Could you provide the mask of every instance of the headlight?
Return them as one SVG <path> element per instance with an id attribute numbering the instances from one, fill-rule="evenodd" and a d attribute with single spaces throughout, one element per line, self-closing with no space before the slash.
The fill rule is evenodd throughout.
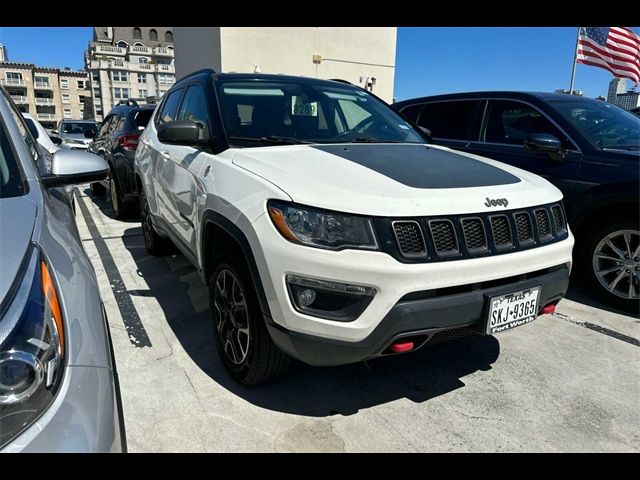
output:
<path id="1" fill-rule="evenodd" d="M 269 214 L 278 231 L 286 238 L 291 241 L 328 249 L 354 248 L 363 249 L 377 249 L 378 247 L 373 230 L 372 222 L 369 218 L 314 209 L 280 201 L 269 201 L 267 206 Z"/>
<path id="2" fill-rule="evenodd" d="M 58 297 L 52 277 L 46 264 L 41 258 L 37 249 L 33 248 L 27 269 L 9 305 L 1 310 L 0 325 L 0 447 L 20 433 L 37 419 L 46 409 L 53 400 L 63 376 L 65 350 L 63 321 Z"/>

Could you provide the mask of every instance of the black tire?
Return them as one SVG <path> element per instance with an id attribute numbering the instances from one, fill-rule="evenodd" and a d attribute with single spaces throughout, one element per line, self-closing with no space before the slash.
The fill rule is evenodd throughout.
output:
<path id="1" fill-rule="evenodd" d="M 132 214 L 133 206 L 131 203 L 123 202 L 122 197 L 115 172 L 111 169 L 109 176 L 109 198 L 114 217 L 118 219 L 128 218 Z"/>
<path id="2" fill-rule="evenodd" d="M 161 256 L 167 254 L 171 249 L 171 244 L 170 240 L 159 235 L 154 229 L 149 211 L 148 201 L 144 189 L 142 189 L 140 193 L 139 203 L 140 209 L 140 217 L 142 226 L 143 238 L 145 247 L 148 253 L 155 256 Z"/>
<path id="3" fill-rule="evenodd" d="M 95 182 L 90 184 L 90 190 L 91 192 L 94 197 L 102 197 L 106 194 L 106 190 L 104 186 L 97 182 Z"/>
<path id="4" fill-rule="evenodd" d="M 640 296 L 640 256 L 633 257 L 640 241 L 640 231 L 639 222 L 628 219 L 614 219 L 607 221 L 602 221 L 592 226 L 589 231 L 583 233 L 583 241 L 578 247 L 577 256 L 578 270 L 586 281 L 588 287 L 605 303 L 629 311 L 640 312 L 640 299 L 636 297 L 627 298 L 622 297 L 626 291 L 627 297 L 635 293 Z M 605 238 L 619 232 L 631 230 L 636 234 L 629 234 L 631 255 L 628 255 L 624 236 L 614 237 L 614 244 L 622 255 L 617 254 L 614 250 L 607 246 L 603 252 L 601 245 Z M 620 274 L 621 278 L 614 288 L 616 293 L 604 286 L 599 279 L 611 285 Z M 596 275 L 596 268 L 601 273 L 608 270 L 613 270 L 605 275 Z M 597 252 L 611 258 L 597 257 L 594 264 L 594 258 Z M 633 281 L 633 288 L 629 285 Z M 631 257 L 627 260 L 625 256 Z"/>
<path id="5" fill-rule="evenodd" d="M 216 260 L 216 267 L 210 278 L 209 287 L 210 306 L 217 347 L 222 363 L 229 374 L 238 382 L 247 386 L 262 384 L 279 376 L 286 370 L 290 363 L 290 357 L 283 352 L 273 343 L 261 314 L 255 290 L 244 261 L 236 256 L 222 253 Z M 225 303 L 225 296 L 217 283 L 224 278 L 227 283 L 225 289 L 231 291 L 231 277 L 237 281 L 238 287 L 231 296 L 231 303 L 234 299 L 243 298 L 244 308 L 230 307 L 226 312 L 236 312 L 224 314 L 216 305 L 216 301 Z M 245 339 L 239 334 L 243 330 L 247 330 L 244 358 L 242 348 L 232 347 L 232 339 L 236 345 Z M 221 324 L 220 320 L 223 316 L 225 320 Z M 236 349 L 241 354 L 235 355 Z"/>

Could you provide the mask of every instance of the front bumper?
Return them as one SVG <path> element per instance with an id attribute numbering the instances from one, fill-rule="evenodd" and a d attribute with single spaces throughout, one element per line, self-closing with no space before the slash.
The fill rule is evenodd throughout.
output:
<path id="1" fill-rule="evenodd" d="M 388 254 L 381 252 L 354 250 L 331 251 L 294 244 L 284 239 L 277 231 L 266 214 L 252 222 L 253 230 L 250 242 L 269 308 L 268 324 L 275 342 L 294 356 L 302 358 L 304 349 L 314 347 L 298 347 L 300 338 L 315 339 L 319 342 L 327 341 L 336 345 L 350 346 L 363 353 L 345 356 L 356 361 L 375 353 L 379 339 L 399 332 L 382 325 L 408 320 L 398 316 L 399 303 L 407 295 L 422 292 L 515 278 L 506 288 L 506 292 L 518 290 L 519 276 L 561 266 L 568 280 L 574 238 L 570 231 L 565 240 L 539 247 L 496 256 L 440 262 L 413 264 L 400 263 Z M 285 280 L 286 274 L 376 288 L 377 294 L 356 321 L 338 322 L 307 315 L 296 310 L 291 303 Z M 429 308 L 439 312 L 427 317 L 442 320 L 446 311 L 446 324 L 409 322 L 401 331 L 406 331 L 412 328 L 438 328 L 477 323 L 484 293 L 474 291 L 460 297 L 426 302 Z M 557 280 L 557 274 L 548 277 L 542 276 L 538 280 L 542 286 L 549 283 L 557 286 L 548 288 L 547 298 L 562 297 L 566 290 L 566 282 Z M 310 355 L 311 363 L 317 363 Z M 283 337 L 296 338 L 289 341 Z"/>
<path id="2" fill-rule="evenodd" d="M 385 315 L 369 336 L 359 342 L 348 342 L 314 336 L 288 330 L 267 319 L 267 325 L 272 338 L 278 347 L 292 356 L 308 364 L 319 366 L 328 366 L 352 363 L 379 356 L 390 354 L 389 345 L 402 338 L 410 339 L 416 346 L 414 350 L 429 342 L 434 336 L 442 332 L 455 330 L 460 332 L 485 334 L 484 314 L 488 298 L 530 288 L 536 286 L 541 286 L 539 301 L 540 308 L 551 303 L 555 303 L 563 297 L 568 287 L 570 270 L 567 264 L 550 269 L 545 273 L 532 274 L 529 279 L 519 280 L 507 279 L 503 284 L 495 287 L 479 288 L 467 292 L 447 294 L 446 288 L 441 296 L 435 291 L 418 293 L 426 298 L 401 300 Z"/>

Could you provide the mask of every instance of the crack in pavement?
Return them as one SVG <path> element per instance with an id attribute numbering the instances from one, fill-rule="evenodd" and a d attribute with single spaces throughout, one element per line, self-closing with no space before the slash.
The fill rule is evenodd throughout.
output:
<path id="1" fill-rule="evenodd" d="M 588 329 L 622 341 L 638 347 L 640 347 L 640 340 L 635 338 L 605 327 L 588 322 L 577 320 L 566 314 L 554 311 L 553 316 L 565 321 L 581 326 Z"/>

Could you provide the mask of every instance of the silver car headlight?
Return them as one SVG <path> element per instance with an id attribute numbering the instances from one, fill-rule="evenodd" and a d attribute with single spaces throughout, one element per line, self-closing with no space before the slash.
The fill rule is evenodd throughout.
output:
<path id="1" fill-rule="evenodd" d="M 273 200 L 268 202 L 267 206 L 270 217 L 278 231 L 287 239 L 291 241 L 321 248 L 334 249 L 350 248 L 374 250 L 378 247 L 371 220 L 366 217 L 321 210 L 286 202 Z"/>
<path id="2" fill-rule="evenodd" d="M 65 353 L 65 337 L 61 306 L 54 281 L 46 262 L 41 256 L 37 248 L 32 248 L 31 256 L 21 282 L 7 305 L 0 306 L 0 447 L 4 445 L 34 422 L 46 410 L 53 400 L 63 377 Z"/>

